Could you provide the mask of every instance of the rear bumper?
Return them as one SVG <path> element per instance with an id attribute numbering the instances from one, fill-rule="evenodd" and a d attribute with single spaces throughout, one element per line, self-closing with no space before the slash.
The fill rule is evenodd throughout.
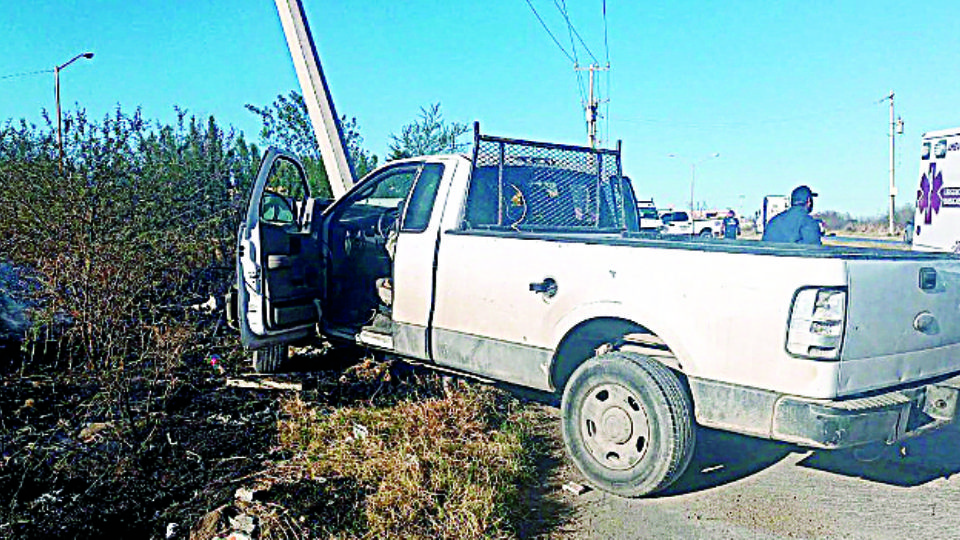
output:
<path id="1" fill-rule="evenodd" d="M 818 400 L 782 395 L 774 405 L 771 438 L 817 448 L 839 449 L 879 442 L 891 443 L 942 427 L 956 420 L 960 398 L 960 376 L 916 387 L 845 400 Z"/>

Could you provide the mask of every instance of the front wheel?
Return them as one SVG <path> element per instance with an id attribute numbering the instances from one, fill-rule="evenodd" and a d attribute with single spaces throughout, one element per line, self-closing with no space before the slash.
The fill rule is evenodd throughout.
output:
<path id="1" fill-rule="evenodd" d="M 681 475 L 689 464 L 695 444 L 695 435 L 692 405 L 677 375 L 667 367 L 651 358 L 630 352 L 611 352 L 586 361 L 574 372 L 564 390 L 561 407 L 564 442 L 573 461 L 580 471 L 600 489 L 625 497 L 639 497 L 665 489 Z"/>
<path id="2" fill-rule="evenodd" d="M 284 344 L 279 344 L 253 350 L 253 362 L 255 371 L 259 373 L 277 373 L 289 362 L 289 347 Z"/>

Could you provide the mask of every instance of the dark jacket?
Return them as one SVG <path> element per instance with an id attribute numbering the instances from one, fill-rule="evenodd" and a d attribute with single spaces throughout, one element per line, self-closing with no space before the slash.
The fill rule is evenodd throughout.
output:
<path id="1" fill-rule="evenodd" d="M 804 205 L 796 205 L 772 218 L 765 228 L 762 239 L 763 241 L 817 245 L 821 245 L 821 236 L 819 224 L 815 219 L 811 217 Z"/>

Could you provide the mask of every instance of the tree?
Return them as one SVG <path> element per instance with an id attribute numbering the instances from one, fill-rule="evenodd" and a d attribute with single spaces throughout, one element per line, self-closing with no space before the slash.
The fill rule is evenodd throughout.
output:
<path id="1" fill-rule="evenodd" d="M 330 196 L 329 184 L 304 99 L 300 93 L 291 90 L 288 96 L 278 95 L 272 104 L 263 107 L 247 104 L 246 108 L 260 117 L 263 123 L 260 135 L 264 144 L 283 148 L 294 153 L 302 160 L 313 187 L 322 195 Z M 362 177 L 375 168 L 378 161 L 377 157 L 362 147 L 363 141 L 356 118 L 348 118 L 344 115 L 341 119 L 341 127 L 346 147 L 357 177 Z"/>
<path id="2" fill-rule="evenodd" d="M 446 124 L 443 120 L 440 103 L 436 103 L 427 108 L 421 107 L 420 119 L 403 127 L 399 135 L 391 134 L 392 141 L 388 160 L 393 160 L 417 156 L 462 151 L 468 144 L 457 142 L 458 137 L 469 131 L 469 126 L 456 122 Z"/>

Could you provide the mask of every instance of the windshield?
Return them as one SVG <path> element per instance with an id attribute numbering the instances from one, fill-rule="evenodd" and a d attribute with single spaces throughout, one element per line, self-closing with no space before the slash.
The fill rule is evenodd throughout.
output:
<path id="1" fill-rule="evenodd" d="M 662 219 L 664 223 L 674 222 L 678 222 L 687 221 L 688 217 L 686 212 L 670 212 L 663 215 Z"/>
<path id="2" fill-rule="evenodd" d="M 638 209 L 641 219 L 658 219 L 658 214 L 656 209 L 651 207 L 641 207 Z"/>

